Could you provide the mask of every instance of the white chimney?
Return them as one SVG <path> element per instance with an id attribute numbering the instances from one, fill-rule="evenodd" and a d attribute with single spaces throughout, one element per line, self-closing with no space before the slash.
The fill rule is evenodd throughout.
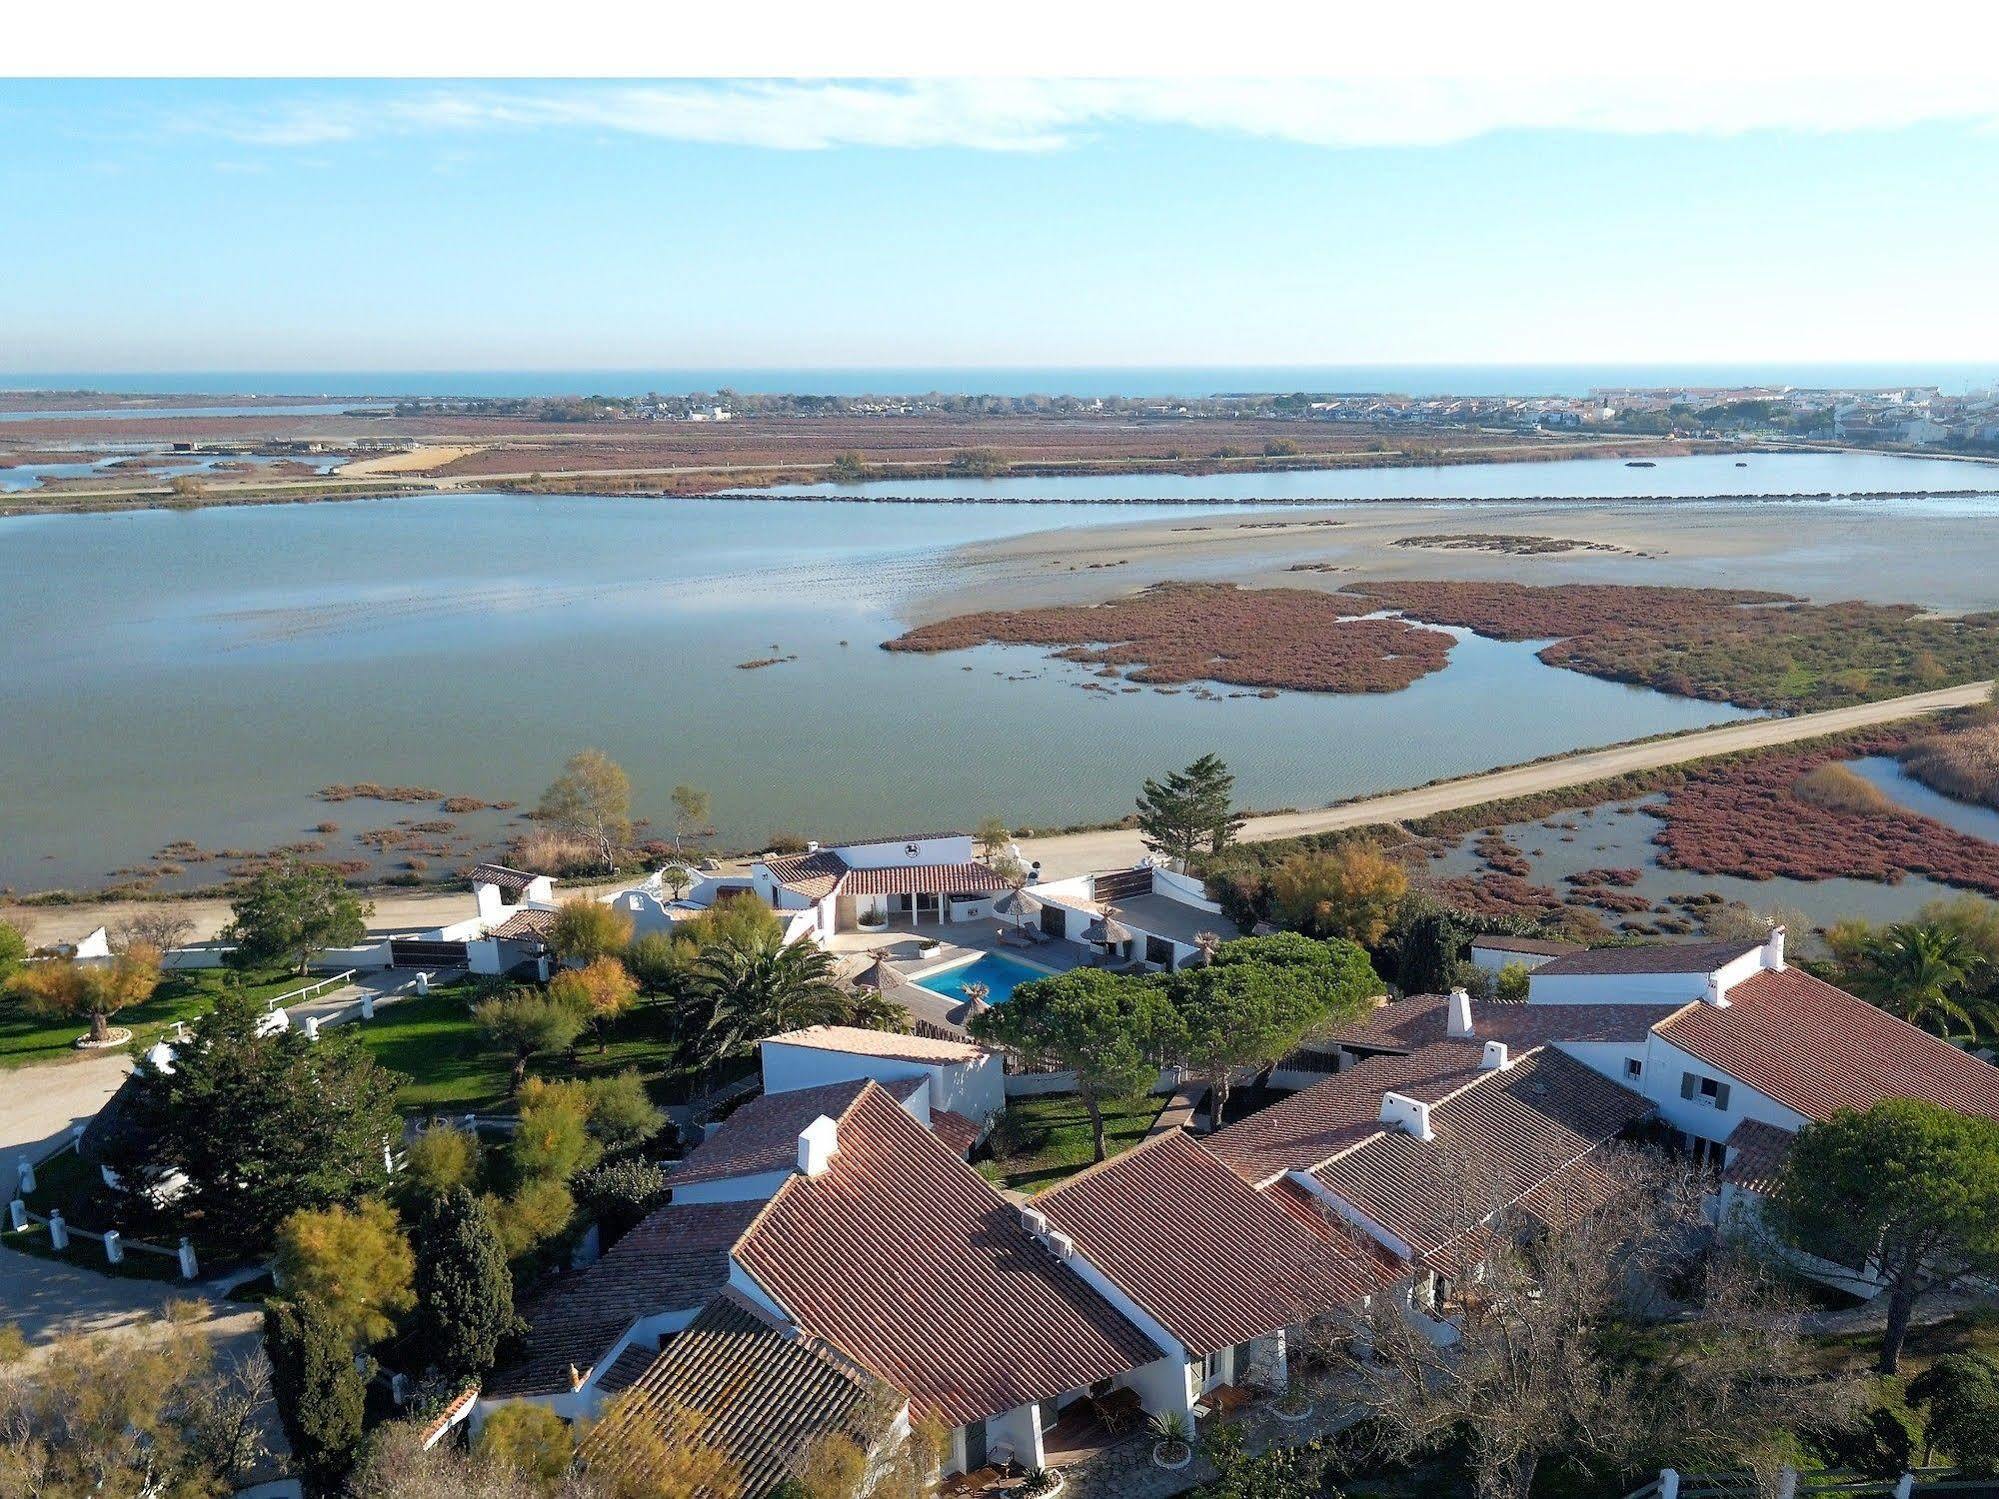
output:
<path id="1" fill-rule="evenodd" d="M 1506 1043 L 1495 1040 L 1485 1041 L 1480 1067 L 1481 1071 L 1507 1070 L 1510 1066 L 1509 1052 Z"/>
<path id="2" fill-rule="evenodd" d="M 1729 1003 L 1725 996 L 1725 992 L 1718 972 L 1708 974 L 1702 1001 L 1710 1007 L 1719 1008 L 1728 1007 Z"/>
<path id="3" fill-rule="evenodd" d="M 821 845 L 818 840 L 812 840 L 807 842 L 806 847 L 806 853 L 811 854 L 820 851 Z"/>
<path id="4" fill-rule="evenodd" d="M 1471 1013 L 1471 999 L 1466 989 L 1459 987 L 1450 991 L 1447 1002 L 1447 1037 L 1461 1039 L 1472 1038 L 1475 1034 Z"/>
<path id="5" fill-rule="evenodd" d="M 1784 953 L 1786 929 L 1783 925 L 1772 926 L 1763 945 L 1761 956 L 1761 965 L 1764 969 L 1782 971 L 1786 966 Z"/>
<path id="6" fill-rule="evenodd" d="M 830 1116 L 820 1115 L 798 1135 L 798 1171 L 809 1179 L 827 1175 L 838 1150 L 837 1124 Z"/>
<path id="7" fill-rule="evenodd" d="M 1434 1139 L 1430 1105 L 1402 1094 L 1389 1091 L 1382 1094 L 1379 1119 L 1382 1124 L 1399 1128 L 1420 1140 L 1427 1141 Z"/>

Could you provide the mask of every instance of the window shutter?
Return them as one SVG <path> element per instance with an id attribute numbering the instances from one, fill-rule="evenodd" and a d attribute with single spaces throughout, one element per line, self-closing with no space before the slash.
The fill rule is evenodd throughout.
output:
<path id="1" fill-rule="evenodd" d="M 1714 1101 L 1714 1105 L 1717 1110 L 1727 1110 L 1730 1094 L 1730 1085 L 1725 1082 L 1718 1083 Z"/>
<path id="2" fill-rule="evenodd" d="M 1696 1075 L 1688 1071 L 1683 1073 L 1680 1095 L 1683 1099 L 1690 1099 L 1694 1097 L 1697 1085 Z"/>

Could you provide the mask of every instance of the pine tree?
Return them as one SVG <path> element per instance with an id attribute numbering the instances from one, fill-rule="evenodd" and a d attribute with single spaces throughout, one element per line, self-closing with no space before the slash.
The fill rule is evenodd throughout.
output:
<path id="1" fill-rule="evenodd" d="M 1163 783 L 1147 778 L 1137 803 L 1137 822 L 1147 848 L 1184 865 L 1204 843 L 1216 854 L 1226 848 L 1246 819 L 1232 808 L 1234 777 L 1220 757 L 1209 752 L 1181 771 L 1169 773 Z"/>
<path id="2" fill-rule="evenodd" d="M 500 1344 L 521 1325 L 514 1311 L 512 1279 L 496 1225 L 488 1208 L 462 1185 L 433 1200 L 417 1226 L 417 1284 L 418 1328 L 421 1344 L 442 1371 L 456 1378 L 477 1377 L 493 1368 Z"/>
<path id="3" fill-rule="evenodd" d="M 345 1331 L 316 1301 L 270 1300 L 264 1305 L 265 1347 L 272 1369 L 272 1391 L 301 1481 L 308 1495 L 334 1494 L 354 1461 L 361 1439 L 366 1388 Z"/>

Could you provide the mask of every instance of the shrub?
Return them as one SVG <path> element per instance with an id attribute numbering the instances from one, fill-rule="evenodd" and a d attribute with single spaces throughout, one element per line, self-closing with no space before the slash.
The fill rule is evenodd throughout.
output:
<path id="1" fill-rule="evenodd" d="M 341 1206 L 293 1213 L 279 1228 L 274 1267 L 287 1295 L 312 1300 L 356 1347 L 381 1341 L 395 1330 L 394 1316 L 413 1306 L 414 1258 L 391 1210 L 379 1200 L 368 1200 L 351 1210 Z"/>
<path id="2" fill-rule="evenodd" d="M 421 1201 L 441 1196 L 458 1187 L 471 1185 L 477 1175 L 480 1159 L 480 1148 L 476 1133 L 441 1123 L 427 1128 L 413 1138 L 407 1146 L 402 1180 L 407 1190 Z"/>
<path id="3" fill-rule="evenodd" d="M 1903 753 L 1902 764 L 1909 773 L 1934 789 L 1962 800 L 1999 807 L 1999 721 L 1978 723 L 1959 731 L 1920 740 Z"/>
<path id="4" fill-rule="evenodd" d="M 1858 814 L 1877 814 L 1892 811 L 1895 806 L 1883 792 L 1844 764 L 1836 761 L 1829 761 L 1805 773 L 1792 786 L 1793 795 L 1806 804 L 1828 810 Z"/>
<path id="5" fill-rule="evenodd" d="M 351 1465 L 361 1440 L 366 1389 L 345 1333 L 323 1307 L 312 1301 L 275 1300 L 264 1303 L 264 1341 L 272 1372 L 272 1392 L 293 1456 L 309 1493 L 333 1492 Z"/>
<path id="6" fill-rule="evenodd" d="M 585 1214 L 597 1221 L 607 1244 L 622 1236 L 667 1200 L 669 1190 L 666 1170 L 662 1165 L 636 1157 L 600 1165 L 580 1174 L 574 1182 L 575 1195 Z"/>
<path id="7" fill-rule="evenodd" d="M 1528 997 L 1530 982 L 1529 970 L 1520 962 L 1509 962 L 1502 967 L 1497 977 L 1495 989 L 1497 1000 L 1508 1003 L 1524 1003 Z"/>
<path id="8" fill-rule="evenodd" d="M 545 1406 L 514 1401 L 497 1409 L 482 1428 L 475 1448 L 480 1456 L 550 1485 L 564 1476 L 574 1461 L 574 1446 L 567 1423 Z"/>

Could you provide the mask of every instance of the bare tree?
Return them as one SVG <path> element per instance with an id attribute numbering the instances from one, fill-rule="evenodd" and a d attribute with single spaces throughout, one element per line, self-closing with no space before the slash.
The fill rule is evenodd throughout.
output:
<path id="1" fill-rule="evenodd" d="M 1355 1380 L 1354 1399 L 1376 1418 L 1369 1427 L 1383 1457 L 1402 1458 L 1461 1442 L 1479 1499 L 1526 1499 L 1541 1463 L 1559 1456 L 1609 1473 L 1672 1465 L 1695 1469 L 1774 1468 L 1784 1427 L 1836 1420 L 1856 1403 L 1855 1387 L 1845 1376 L 1811 1376 L 1800 1330 L 1800 1311 L 1760 1262 L 1717 1244 L 1700 1210 L 1706 1183 L 1681 1163 L 1636 1150 L 1585 1162 L 1559 1173 L 1534 1194 L 1532 1213 L 1493 1195 L 1474 1173 L 1465 1173 L 1460 1234 L 1417 1267 L 1416 1318 L 1394 1291 L 1376 1295 L 1364 1311 L 1321 1320 L 1316 1349 Z M 1444 1320 L 1456 1329 L 1455 1342 L 1432 1336 Z"/>
<path id="2" fill-rule="evenodd" d="M 114 949 L 123 952 L 135 944 L 144 945 L 165 953 L 187 944 L 194 934 L 195 924 L 178 905 L 163 903 L 141 909 L 112 928 L 110 935 Z"/>

